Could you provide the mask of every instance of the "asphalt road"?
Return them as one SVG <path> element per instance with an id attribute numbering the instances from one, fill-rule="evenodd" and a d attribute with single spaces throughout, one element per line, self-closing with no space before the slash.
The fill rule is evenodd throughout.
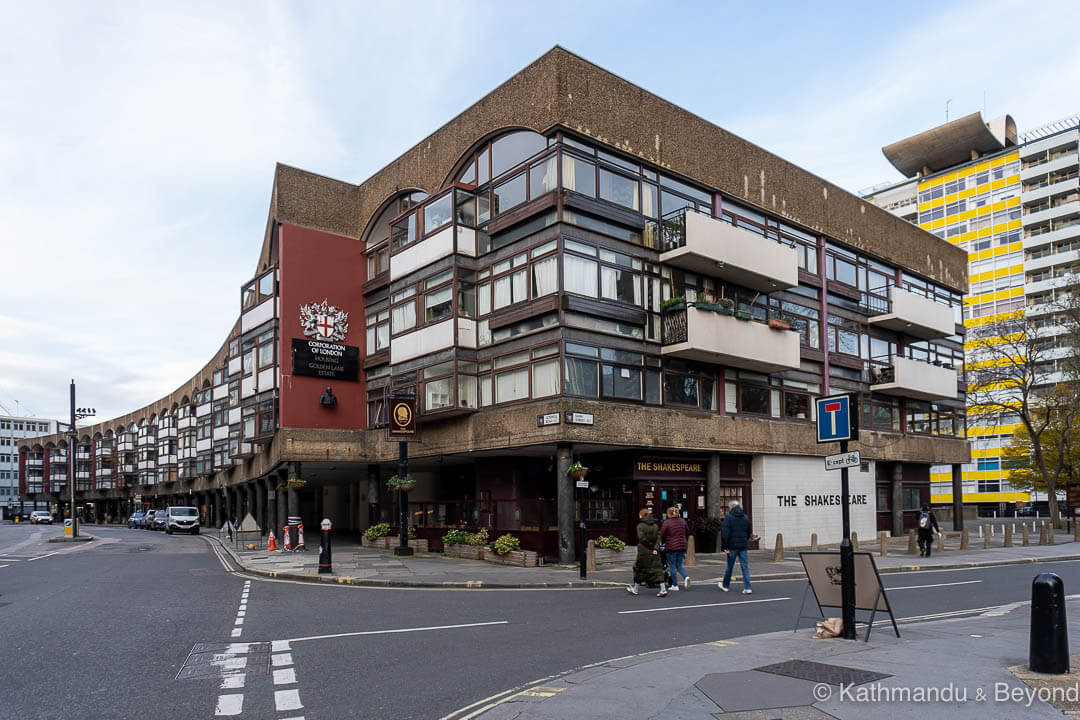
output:
<path id="1" fill-rule="evenodd" d="M 720 592 L 701 577 L 693 588 L 661 599 L 648 592 L 634 598 L 622 590 L 410 590 L 310 584 L 245 577 L 228 572 L 205 538 L 126 529 L 90 529 L 100 540 L 76 547 L 41 542 L 63 529 L 0 525 L 0 669 L 0 718 L 212 718 L 216 715 L 247 718 L 439 718 L 514 686 L 593 662 L 650 650 L 793 628 L 805 581 L 756 582 L 753 596 Z M 1053 571 L 1064 577 L 1067 593 L 1080 586 L 1080 561 L 887 575 L 884 579 L 898 619 L 980 608 L 1030 599 L 1030 581 L 1038 572 Z"/>

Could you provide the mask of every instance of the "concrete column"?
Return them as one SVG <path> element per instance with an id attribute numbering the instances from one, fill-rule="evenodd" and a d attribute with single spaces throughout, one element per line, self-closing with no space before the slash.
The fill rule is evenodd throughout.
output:
<path id="1" fill-rule="evenodd" d="M 265 479 L 265 513 L 263 516 L 264 526 L 264 534 L 269 534 L 270 528 L 274 529 L 276 538 L 277 529 L 273 527 L 275 524 L 277 512 L 277 486 L 278 480 L 276 475 L 271 475 Z"/>
<path id="2" fill-rule="evenodd" d="M 232 501 L 230 488 L 226 487 L 222 488 L 223 500 L 223 517 L 221 521 L 218 525 L 219 526 L 223 525 L 226 520 L 231 522 L 232 512 Z"/>
<path id="3" fill-rule="evenodd" d="M 277 503 L 277 521 L 275 527 L 278 537 L 279 544 L 284 544 L 284 536 L 283 529 L 287 521 L 287 492 L 279 486 L 287 479 L 287 473 L 283 470 L 277 477 L 279 485 L 276 491 Z"/>
<path id="4" fill-rule="evenodd" d="M 260 528 L 260 535 L 266 535 L 268 526 L 265 513 L 267 496 L 266 489 L 270 481 L 267 477 L 252 482 L 252 487 L 255 498 L 255 518 Z"/>
<path id="5" fill-rule="evenodd" d="M 574 490 L 573 481 L 569 475 L 569 467 L 572 463 L 572 457 L 573 445 L 558 445 L 556 455 L 556 476 L 555 480 L 557 500 L 559 548 L 559 562 L 563 564 L 572 564 L 575 558 L 574 545 Z"/>
<path id="6" fill-rule="evenodd" d="M 299 492 L 296 488 L 289 487 L 287 490 L 287 513 L 292 546 L 296 546 L 298 539 L 296 524 L 301 521 L 297 519 L 300 515 L 299 504 Z M 299 463 L 294 463 L 290 471 L 293 476 L 298 477 L 302 477 Z"/>
<path id="7" fill-rule="evenodd" d="M 380 502 L 380 466 L 376 464 L 369 464 L 367 467 L 367 474 L 366 491 L 367 502 L 362 502 L 360 509 L 360 529 L 367 529 L 371 523 L 369 503 L 373 503 Z"/>
<path id="8" fill-rule="evenodd" d="M 890 482 L 891 500 L 891 531 L 894 536 L 903 536 L 903 499 L 902 484 L 903 476 L 902 463 L 897 462 L 893 464 Z"/>
<path id="9" fill-rule="evenodd" d="M 962 490 L 962 466 L 959 464 L 952 464 L 952 481 L 953 531 L 962 530 L 964 526 Z"/>
<path id="10" fill-rule="evenodd" d="M 256 507 L 255 505 L 256 489 L 255 482 L 253 481 L 245 483 L 244 487 L 246 498 L 246 506 L 238 519 L 238 523 L 242 522 L 246 514 L 251 514 L 257 519 Z"/>
<path id="11" fill-rule="evenodd" d="M 726 511 L 721 502 L 720 483 L 720 455 L 713 453 L 709 458 L 707 465 L 706 490 L 706 516 L 712 518 L 721 519 Z"/>

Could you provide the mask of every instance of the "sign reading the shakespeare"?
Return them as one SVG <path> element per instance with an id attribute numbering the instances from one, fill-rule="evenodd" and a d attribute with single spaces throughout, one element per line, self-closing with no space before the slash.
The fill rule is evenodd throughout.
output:
<path id="1" fill-rule="evenodd" d="M 416 398 L 411 396 L 391 397 L 389 412 L 388 436 L 390 440 L 406 440 L 415 439 L 417 434 L 416 417 Z"/>
<path id="2" fill-rule="evenodd" d="M 359 348 L 320 340 L 306 340 L 293 338 L 292 346 L 293 374 L 337 380 L 358 381 L 359 375 Z"/>
<path id="3" fill-rule="evenodd" d="M 705 476 L 705 464 L 701 461 L 685 460 L 642 459 L 634 461 L 634 477 L 666 477 L 673 478 L 680 477 L 697 479 Z"/>

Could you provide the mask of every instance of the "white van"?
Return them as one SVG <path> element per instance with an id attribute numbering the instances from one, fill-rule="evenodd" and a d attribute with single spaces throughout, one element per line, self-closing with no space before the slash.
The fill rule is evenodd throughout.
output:
<path id="1" fill-rule="evenodd" d="M 195 535 L 199 534 L 199 512 L 197 508 L 186 506 L 177 506 L 175 507 L 170 507 L 166 510 L 165 525 L 166 533 L 171 534 L 174 532 L 187 532 Z"/>

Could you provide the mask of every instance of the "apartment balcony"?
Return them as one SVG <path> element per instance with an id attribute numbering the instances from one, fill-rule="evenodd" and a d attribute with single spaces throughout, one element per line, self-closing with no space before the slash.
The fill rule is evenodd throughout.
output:
<path id="1" fill-rule="evenodd" d="M 177 421 L 177 428 L 180 430 L 190 429 L 195 427 L 196 423 L 196 418 L 193 416 L 180 416 Z"/>
<path id="2" fill-rule="evenodd" d="M 157 435 L 158 440 L 173 438 L 177 437 L 178 427 L 176 426 L 162 426 L 158 428 Z"/>
<path id="3" fill-rule="evenodd" d="M 95 457 L 110 457 L 114 454 L 114 450 L 112 445 L 100 445 L 100 444 L 95 447 Z"/>
<path id="4" fill-rule="evenodd" d="M 113 468 L 109 467 L 101 467 L 96 470 L 96 476 L 99 478 L 111 478 L 113 475 Z"/>
<path id="5" fill-rule="evenodd" d="M 123 474 L 132 474 L 136 473 L 136 463 L 125 462 L 118 465 L 119 472 Z"/>
<path id="6" fill-rule="evenodd" d="M 1025 182 L 1041 174 L 1049 174 L 1078 164 L 1078 156 L 1076 152 L 1071 152 L 1039 164 L 1030 166 L 1021 170 L 1021 181 Z"/>
<path id="7" fill-rule="evenodd" d="M 936 366 L 927 362 L 901 357 L 893 357 L 891 366 L 871 366 L 870 392 L 928 401 L 943 399 L 956 399 L 958 392 L 958 374 L 954 368 Z"/>
<path id="8" fill-rule="evenodd" d="M 91 456 L 89 449 L 80 449 L 76 451 L 76 460 L 89 460 Z"/>
<path id="9" fill-rule="evenodd" d="M 1033 225 L 1043 222 L 1060 218 L 1064 216 L 1073 215 L 1080 213 L 1080 200 L 1073 200 L 1068 202 L 1064 202 L 1052 207 L 1023 215 L 1023 225 Z"/>
<path id="10" fill-rule="evenodd" d="M 121 440 L 117 443 L 117 450 L 121 452 L 128 451 L 134 451 L 136 448 L 136 447 L 134 438 Z"/>
<path id="11" fill-rule="evenodd" d="M 28 457 L 26 463 L 26 467 L 35 467 L 39 468 L 43 467 L 43 458 L 39 457 Z"/>
<path id="12" fill-rule="evenodd" d="M 771 373 L 800 368 L 800 335 L 795 331 L 774 329 L 761 322 L 741 319 L 723 313 L 698 308 L 692 305 L 684 309 L 665 313 L 663 317 L 663 343 L 662 352 L 664 356 L 717 364 L 765 373 Z"/>
<path id="13" fill-rule="evenodd" d="M 665 218 L 662 226 L 660 262 L 764 292 L 794 287 L 798 284 L 798 258 L 796 248 L 764 237 L 697 212 L 684 209 Z"/>
<path id="14" fill-rule="evenodd" d="M 900 288 L 893 285 L 890 292 L 890 300 L 887 307 L 870 307 L 871 315 L 868 320 L 870 325 L 879 327 L 921 339 L 932 339 L 949 337 L 955 334 L 955 313 L 953 308 Z"/>
<path id="15" fill-rule="evenodd" d="M 1068 250 L 1063 252 L 1049 254 L 1039 258 L 1025 260 L 1024 265 L 1024 269 L 1029 273 L 1063 264 L 1072 264 L 1080 261 L 1080 250 Z"/>

